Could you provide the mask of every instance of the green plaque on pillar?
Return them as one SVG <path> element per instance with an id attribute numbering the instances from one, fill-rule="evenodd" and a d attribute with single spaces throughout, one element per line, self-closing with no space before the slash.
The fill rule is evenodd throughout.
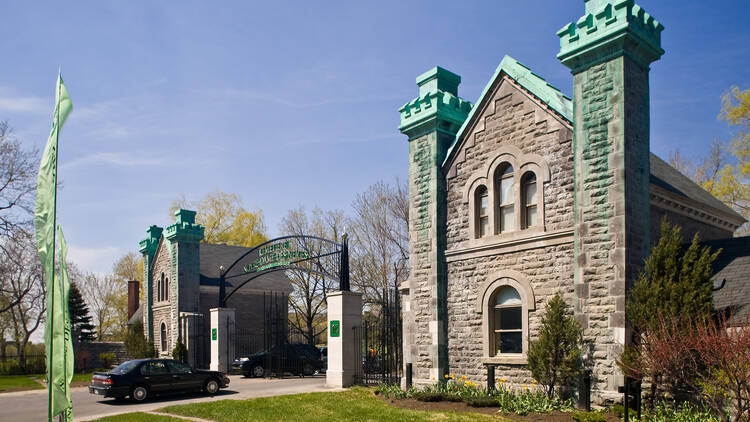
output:
<path id="1" fill-rule="evenodd" d="M 330 322 L 330 336 L 333 337 L 340 337 L 340 321 L 338 320 L 333 320 L 331 321 Z"/>
<path id="2" fill-rule="evenodd" d="M 217 340 L 217 329 L 215 328 L 214 327 L 211 331 L 211 339 L 213 340 Z"/>

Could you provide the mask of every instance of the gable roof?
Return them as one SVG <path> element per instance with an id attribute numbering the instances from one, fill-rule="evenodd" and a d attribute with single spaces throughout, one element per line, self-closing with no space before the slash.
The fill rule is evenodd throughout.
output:
<path id="1" fill-rule="evenodd" d="M 654 154 L 650 153 L 650 183 L 665 189 L 671 192 L 713 208 L 739 220 L 744 222 L 744 217 L 712 195 L 676 169 Z"/>
<path id="2" fill-rule="evenodd" d="M 475 116 L 492 93 L 491 88 L 503 74 L 508 76 L 573 125 L 573 101 L 559 90 L 520 62 L 509 56 L 505 55 L 462 125 L 447 151 L 443 166 L 449 163 L 453 158 L 469 127 L 478 116 Z M 746 221 L 742 216 L 654 154 L 650 152 L 650 183 L 663 188 L 671 192 L 719 211 L 739 221 Z"/>
<path id="3" fill-rule="evenodd" d="M 731 325 L 743 325 L 749 322 L 750 314 L 750 236 L 701 242 L 705 246 L 709 246 L 714 250 L 721 248 L 722 250 L 713 265 L 714 274 L 713 279 L 715 288 L 719 287 L 725 279 L 725 285 L 713 293 L 713 302 L 716 310 L 726 313 L 730 312 L 734 313 Z"/>
<path id="4" fill-rule="evenodd" d="M 452 159 L 451 155 L 459 140 L 463 138 L 465 132 L 468 128 L 483 103 L 491 94 L 491 88 L 503 73 L 510 77 L 567 120 L 572 123 L 573 119 L 573 107 L 572 100 L 555 87 L 546 82 L 546 80 L 512 57 L 505 55 L 492 76 L 466 119 L 457 133 L 455 139 L 448 149 L 443 165 L 447 163 Z"/>

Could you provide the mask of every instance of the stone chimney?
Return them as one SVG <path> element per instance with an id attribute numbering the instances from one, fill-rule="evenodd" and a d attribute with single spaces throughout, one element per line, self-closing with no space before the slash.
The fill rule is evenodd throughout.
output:
<path id="1" fill-rule="evenodd" d="M 135 313 L 139 307 L 139 282 L 136 280 L 129 280 L 128 283 L 128 321 Z"/>

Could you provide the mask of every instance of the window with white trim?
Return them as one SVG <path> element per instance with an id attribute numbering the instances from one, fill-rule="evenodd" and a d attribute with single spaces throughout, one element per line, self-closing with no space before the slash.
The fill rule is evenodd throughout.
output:
<path id="1" fill-rule="evenodd" d="M 488 191 L 485 186 L 481 186 L 476 189 L 475 195 L 477 238 L 486 236 L 490 233 L 489 204 Z"/>
<path id="2" fill-rule="evenodd" d="M 521 297 L 518 291 L 512 287 L 507 285 L 498 289 L 495 293 L 489 311 L 491 314 L 492 345 L 491 350 L 494 356 L 511 353 L 519 354 L 523 352 L 523 321 L 522 323 L 523 307 Z"/>
<path id="3" fill-rule="evenodd" d="M 510 164 L 506 164 L 502 167 L 498 168 L 497 175 L 495 181 L 497 192 L 498 227 L 497 232 L 500 233 L 514 230 L 515 227 L 514 196 L 515 198 L 513 168 Z"/>
<path id="4" fill-rule="evenodd" d="M 522 191 L 521 195 L 522 203 L 522 219 L 524 229 L 532 227 L 537 225 L 537 182 L 536 175 L 532 172 L 526 172 L 521 181 Z"/>

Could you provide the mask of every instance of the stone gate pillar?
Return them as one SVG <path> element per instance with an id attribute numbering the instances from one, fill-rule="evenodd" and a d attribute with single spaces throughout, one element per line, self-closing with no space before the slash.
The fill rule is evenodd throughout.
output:
<path id="1" fill-rule="evenodd" d="M 362 294 L 348 291 L 339 291 L 329 294 L 327 298 L 328 314 L 328 332 L 326 386 L 340 388 L 351 386 L 354 382 L 356 373 L 361 372 L 362 358 L 361 333 L 362 319 Z"/>
<path id="2" fill-rule="evenodd" d="M 210 338 L 211 359 L 210 366 L 210 370 L 216 371 L 227 372 L 231 367 L 232 360 L 234 359 L 234 343 L 235 313 L 235 309 L 231 308 L 211 308 L 210 313 L 211 330 L 209 334 Z"/>
<path id="3" fill-rule="evenodd" d="M 568 24 L 558 32 L 561 48 L 558 58 L 574 75 L 575 256 L 574 275 L 576 298 L 575 313 L 584 330 L 584 336 L 595 344 L 592 380 L 596 403 L 617 398 L 617 387 L 624 384 L 615 360 L 629 340 L 625 310 L 626 292 L 632 285 L 648 253 L 650 220 L 649 211 L 649 65 L 663 54 L 660 44 L 662 25 L 631 0 L 585 0 L 585 14 L 577 22 Z"/>

